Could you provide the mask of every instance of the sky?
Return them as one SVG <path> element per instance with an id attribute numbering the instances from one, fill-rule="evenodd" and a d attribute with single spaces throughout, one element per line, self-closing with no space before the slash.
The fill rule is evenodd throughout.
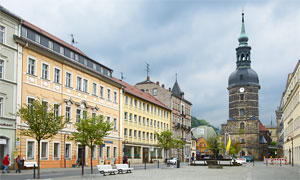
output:
<path id="1" fill-rule="evenodd" d="M 166 87 L 172 87 L 175 81 L 175 76 L 177 72 L 179 85 L 184 94 L 185 98 L 193 104 L 191 112 L 193 116 L 206 120 L 217 127 L 228 120 L 228 79 L 230 75 L 236 68 L 235 48 L 238 47 L 238 39 L 241 29 L 241 14 L 244 9 L 246 33 L 249 38 L 248 44 L 252 47 L 251 54 L 251 67 L 258 73 L 261 88 L 259 92 L 259 118 L 265 124 L 275 123 L 275 111 L 280 102 L 281 96 L 285 88 L 288 73 L 293 71 L 300 56 L 300 0 L 275 0 L 271 1 L 255 0 L 155 0 L 65 0 L 0 0 L 0 4 L 22 18 L 58 37 L 67 42 L 71 42 L 70 34 L 74 34 L 77 47 L 91 58 L 113 69 L 113 76 L 120 78 L 122 71 L 127 82 L 133 85 L 146 79 L 145 63 L 150 65 L 150 79 L 154 82 L 158 81 Z"/>

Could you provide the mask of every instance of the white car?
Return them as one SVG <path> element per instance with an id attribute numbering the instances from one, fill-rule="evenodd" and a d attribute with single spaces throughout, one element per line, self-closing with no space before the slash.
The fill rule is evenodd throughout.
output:
<path id="1" fill-rule="evenodd" d="M 178 163 L 177 162 L 178 158 L 172 158 L 168 160 L 167 161 L 167 162 L 174 165 Z"/>
<path id="2" fill-rule="evenodd" d="M 242 164 L 246 164 L 246 160 L 244 159 L 232 159 L 232 163 L 235 162 L 242 165 Z"/>

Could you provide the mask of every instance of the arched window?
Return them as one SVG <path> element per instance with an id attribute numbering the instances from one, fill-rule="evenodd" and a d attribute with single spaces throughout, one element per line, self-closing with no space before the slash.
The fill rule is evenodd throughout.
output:
<path id="1" fill-rule="evenodd" d="M 245 59 L 245 57 L 243 53 L 241 56 L 241 60 L 244 61 Z"/>
<path id="2" fill-rule="evenodd" d="M 244 109 L 240 109 L 240 116 L 244 116 L 245 114 L 245 113 Z"/>
<path id="3" fill-rule="evenodd" d="M 240 124 L 240 129 L 244 129 L 244 123 L 242 121 Z"/>
<path id="4" fill-rule="evenodd" d="M 240 94 L 240 100 L 244 100 L 244 94 Z"/>

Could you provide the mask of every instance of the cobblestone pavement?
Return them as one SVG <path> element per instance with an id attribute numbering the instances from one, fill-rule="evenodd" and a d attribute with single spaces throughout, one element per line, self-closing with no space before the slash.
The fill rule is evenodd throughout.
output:
<path id="1" fill-rule="evenodd" d="M 254 167 L 252 163 L 237 167 L 225 167 L 222 169 L 210 169 L 206 166 L 188 166 L 180 168 L 166 168 L 156 169 L 138 170 L 134 170 L 133 173 L 125 174 L 109 175 L 105 176 L 97 174 L 84 176 L 82 177 L 80 176 L 66 177 L 62 179 L 68 179 L 76 180 L 79 179 L 98 179 L 113 180 L 117 179 L 128 180 L 178 180 L 204 179 L 211 180 L 223 180 L 227 179 L 232 180 L 300 180 L 300 166 L 296 166 L 292 167 L 289 165 L 282 166 L 276 165 L 271 165 L 267 166 L 262 163 L 264 162 L 256 162 Z M 57 180 L 63 180 L 58 178 Z"/>

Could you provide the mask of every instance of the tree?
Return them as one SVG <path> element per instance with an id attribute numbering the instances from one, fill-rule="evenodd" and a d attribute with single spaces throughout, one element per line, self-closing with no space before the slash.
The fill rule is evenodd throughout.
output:
<path id="1" fill-rule="evenodd" d="M 96 117 L 89 117 L 91 118 L 86 117 L 82 119 L 80 119 L 80 123 L 76 123 L 76 128 L 77 132 L 73 132 L 72 135 L 72 139 L 84 146 L 83 147 L 87 146 L 90 148 L 91 152 L 91 158 L 90 156 L 91 162 L 91 174 L 93 174 L 93 170 L 92 159 L 93 150 L 94 145 L 98 145 L 103 144 L 103 138 L 108 135 L 112 128 L 111 124 L 107 122 L 104 122 L 103 117 L 101 114 L 100 116 Z M 84 168 L 83 162 L 82 164 L 82 168 Z"/>
<path id="2" fill-rule="evenodd" d="M 173 143 L 172 133 L 169 131 L 162 131 L 160 134 L 156 132 L 155 133 L 156 137 L 157 135 L 157 139 L 158 141 L 157 146 L 163 148 L 165 152 L 165 157 L 167 157 L 167 151 L 169 151 L 172 147 L 173 149 L 173 145 L 174 141 Z M 169 154 L 169 159 L 170 157 L 170 152 Z"/>
<path id="3" fill-rule="evenodd" d="M 55 135 L 61 130 L 65 127 L 65 123 L 63 120 L 63 116 L 59 116 L 54 113 L 54 109 L 46 103 L 43 103 L 38 99 L 33 101 L 30 104 L 26 105 L 26 104 L 18 110 L 17 115 L 21 117 L 24 123 L 28 125 L 28 127 L 21 129 L 20 134 L 34 138 L 35 138 L 38 144 L 38 165 L 37 178 L 40 179 L 40 144 L 41 140 L 52 138 Z"/>
<path id="4" fill-rule="evenodd" d="M 229 154 L 236 155 L 241 151 L 241 147 L 239 142 L 236 142 L 232 144 L 229 151 Z"/>
<path id="5" fill-rule="evenodd" d="M 175 138 L 171 141 L 173 141 L 173 148 L 177 150 L 177 154 L 179 155 L 180 154 L 180 150 L 185 147 L 186 142 L 179 138 Z"/>
<path id="6" fill-rule="evenodd" d="M 219 148 L 218 137 L 212 137 L 207 140 L 207 145 L 209 150 L 213 151 L 215 159 L 219 151 Z"/>

